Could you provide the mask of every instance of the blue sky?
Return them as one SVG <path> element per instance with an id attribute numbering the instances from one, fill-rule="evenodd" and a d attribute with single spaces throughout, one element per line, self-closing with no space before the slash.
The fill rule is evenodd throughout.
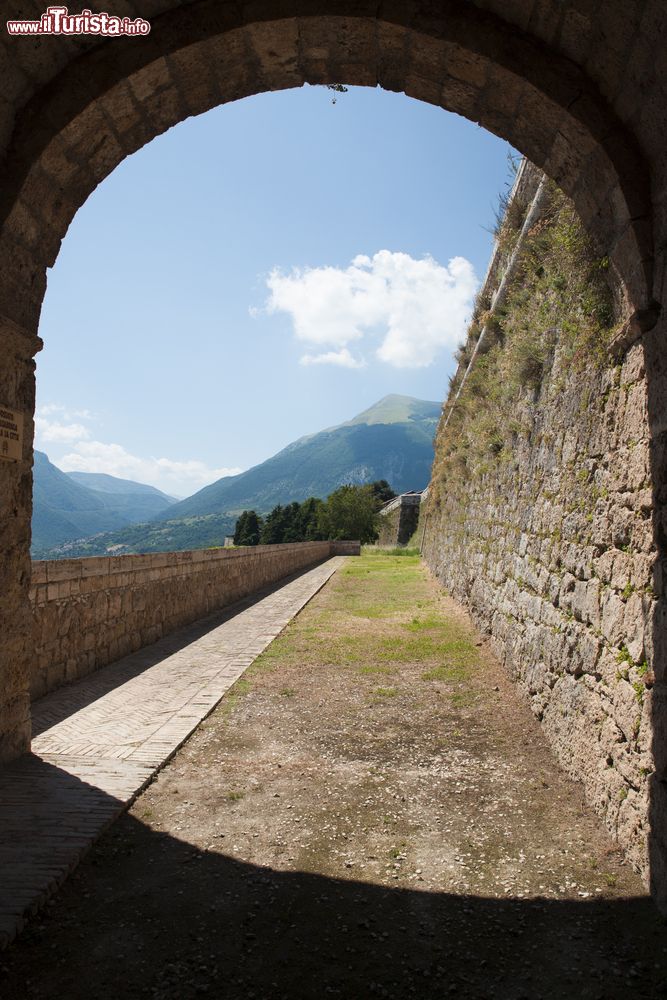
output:
<path id="1" fill-rule="evenodd" d="M 175 495 L 186 496 L 222 475 L 255 465 L 298 437 L 344 421 L 390 392 L 442 401 L 477 282 L 483 277 L 491 250 L 494 208 L 508 181 L 507 144 L 466 120 L 400 95 L 355 87 L 337 98 L 320 86 L 247 98 L 182 123 L 122 163 L 77 213 L 49 279 L 40 330 L 46 346 L 38 359 L 38 444 L 60 468 L 100 471 L 149 482 Z"/>

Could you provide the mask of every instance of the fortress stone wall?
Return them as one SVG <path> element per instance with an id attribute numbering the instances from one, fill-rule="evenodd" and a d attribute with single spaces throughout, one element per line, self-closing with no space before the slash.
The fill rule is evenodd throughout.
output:
<path id="1" fill-rule="evenodd" d="M 667 798 L 664 779 L 667 715 L 660 685 L 664 674 L 664 489 L 656 472 L 664 466 L 666 424 L 667 383 L 659 333 L 647 333 L 628 349 L 610 320 L 607 332 L 593 323 L 600 301 L 586 313 L 587 271 L 580 276 L 584 290 L 567 306 L 568 282 L 577 281 L 577 265 L 567 274 L 568 249 L 578 241 L 576 219 L 564 202 L 543 204 L 541 217 L 533 220 L 506 298 L 494 317 L 492 288 L 499 283 L 494 271 L 481 295 L 482 321 L 474 324 L 439 425 L 432 482 L 420 516 L 424 558 L 451 595 L 464 602 L 528 700 L 567 773 L 584 784 L 586 794 L 635 867 L 657 891 L 666 884 L 664 835 L 667 828 Z M 482 324 L 488 333 L 476 356 L 472 354 Z M 588 266 L 604 269 L 605 262 L 592 259 Z M 596 346 L 596 338 L 608 336 L 610 343 Z"/>

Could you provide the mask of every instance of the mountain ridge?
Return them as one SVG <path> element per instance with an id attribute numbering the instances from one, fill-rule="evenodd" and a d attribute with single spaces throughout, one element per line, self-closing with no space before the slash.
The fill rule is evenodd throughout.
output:
<path id="1" fill-rule="evenodd" d="M 310 496 L 324 497 L 341 485 L 387 479 L 396 492 L 423 488 L 429 480 L 433 454 L 432 440 L 441 410 L 441 403 L 392 394 L 385 397 L 349 421 L 295 440 L 267 460 L 238 475 L 221 479 L 171 507 L 153 521 L 240 511 L 252 507 L 265 511 L 280 503 L 303 500 Z"/>
<path id="2" fill-rule="evenodd" d="M 33 479 L 32 551 L 34 556 L 62 544 L 103 532 L 113 531 L 131 524 L 147 520 L 175 501 L 153 487 L 101 474 L 76 473 L 69 475 L 53 464 L 45 453 L 36 450 L 34 454 Z M 96 482 L 114 480 L 113 490 L 92 488 L 80 481 L 80 477 L 90 477 Z"/>
<path id="3" fill-rule="evenodd" d="M 151 485 L 110 475 L 105 473 L 95 473 L 75 471 L 71 471 L 64 473 L 77 483 L 95 491 L 113 494 L 146 495 L 157 496 L 169 502 L 179 502 L 180 498 L 169 495 Z"/>
<path id="4" fill-rule="evenodd" d="M 391 393 L 346 422 L 297 439 L 263 462 L 237 475 L 222 478 L 182 501 L 172 503 L 142 522 L 108 530 L 91 531 L 86 538 L 82 532 L 75 536 L 76 542 L 59 543 L 45 554 L 52 557 L 97 555 L 115 551 L 131 552 L 162 551 L 223 545 L 225 536 L 232 532 L 237 516 L 246 508 L 266 513 L 277 505 L 304 500 L 311 496 L 325 498 L 338 487 L 349 483 L 360 484 L 386 479 L 397 493 L 422 489 L 428 484 L 433 457 L 433 440 L 441 410 L 441 403 Z M 96 497 L 104 499 L 104 493 L 98 492 Z"/>

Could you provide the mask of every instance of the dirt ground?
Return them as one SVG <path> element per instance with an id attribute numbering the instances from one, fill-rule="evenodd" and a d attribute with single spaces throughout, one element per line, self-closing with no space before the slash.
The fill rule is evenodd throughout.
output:
<path id="1" fill-rule="evenodd" d="M 0 959 L 0 998 L 188 1000 L 200 996 L 252 1000 L 403 998 L 588 998 L 667 997 L 667 927 L 574 785 L 560 773 L 531 714 L 460 608 L 437 588 L 415 558 L 369 555 L 350 561 L 259 659 L 123 818 L 99 842 L 48 909 Z"/>

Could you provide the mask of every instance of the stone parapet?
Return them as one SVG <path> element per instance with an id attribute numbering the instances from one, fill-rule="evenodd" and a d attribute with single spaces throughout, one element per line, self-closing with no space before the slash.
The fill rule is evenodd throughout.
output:
<path id="1" fill-rule="evenodd" d="M 30 596 L 34 625 L 34 653 L 30 675 L 30 692 L 32 700 L 157 640 L 177 628 L 219 610 L 287 576 L 336 555 L 359 555 L 359 543 L 322 541 L 228 549 L 213 549 L 178 552 L 33 562 Z"/>

